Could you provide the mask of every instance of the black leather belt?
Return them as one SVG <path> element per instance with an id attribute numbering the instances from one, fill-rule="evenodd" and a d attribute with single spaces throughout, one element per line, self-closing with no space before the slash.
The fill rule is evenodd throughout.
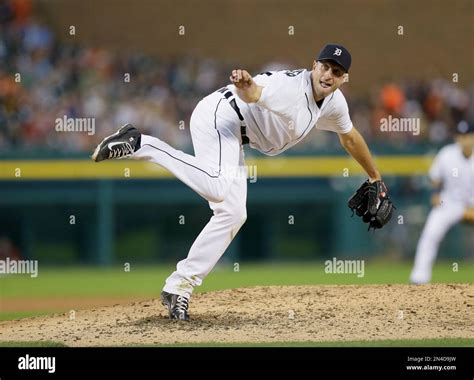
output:
<path id="1" fill-rule="evenodd" d="M 238 116 L 240 121 L 241 121 L 241 132 L 242 144 L 249 144 L 249 139 L 247 135 L 246 134 L 246 127 L 244 119 L 242 115 L 234 97 L 234 95 L 226 86 L 222 88 L 217 91 L 223 93 L 224 97 L 228 100 L 230 105 L 234 109 Z"/>

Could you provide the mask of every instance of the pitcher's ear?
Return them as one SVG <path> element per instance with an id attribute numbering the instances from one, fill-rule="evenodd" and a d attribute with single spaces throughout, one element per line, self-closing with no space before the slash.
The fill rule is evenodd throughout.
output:
<path id="1" fill-rule="evenodd" d="M 317 61 L 315 59 L 313 62 L 313 70 L 315 70 L 317 65 Z"/>
<path id="2" fill-rule="evenodd" d="M 343 81 L 344 83 L 349 82 L 349 73 L 344 73 L 343 76 Z"/>

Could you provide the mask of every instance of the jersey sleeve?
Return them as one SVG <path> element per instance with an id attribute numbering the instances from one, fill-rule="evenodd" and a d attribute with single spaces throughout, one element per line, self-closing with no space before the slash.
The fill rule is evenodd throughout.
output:
<path id="1" fill-rule="evenodd" d="M 262 74 L 255 77 L 254 79 L 257 85 L 264 87 L 257 103 L 260 106 L 270 111 L 282 116 L 289 117 L 297 99 L 300 93 L 300 86 L 301 80 L 298 76 L 303 75 L 303 70 L 298 70 L 294 71 L 285 71 L 273 72 L 272 75 Z"/>
<path id="2" fill-rule="evenodd" d="M 435 182 L 438 182 L 443 180 L 443 165 L 445 153 L 445 149 L 442 149 L 436 156 L 429 170 L 428 174 L 430 179 Z"/>
<path id="3" fill-rule="evenodd" d="M 344 96 L 340 90 L 337 90 L 329 101 L 330 102 L 326 105 L 327 109 L 323 108 L 322 113 L 316 124 L 317 129 L 330 131 L 342 134 L 350 132 L 353 126 L 349 113 L 347 102 Z"/>

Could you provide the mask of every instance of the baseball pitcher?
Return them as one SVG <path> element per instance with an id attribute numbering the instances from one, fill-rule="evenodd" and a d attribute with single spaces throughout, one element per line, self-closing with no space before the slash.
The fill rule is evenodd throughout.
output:
<path id="1" fill-rule="evenodd" d="M 176 270 L 167 279 L 161 294 L 162 303 L 167 307 L 171 319 L 189 320 L 188 307 L 194 287 L 199 286 L 221 257 L 246 220 L 247 177 L 245 167 L 243 145 L 247 144 L 252 148 L 271 156 L 279 154 L 292 147 L 304 138 L 313 127 L 337 133 L 342 145 L 363 168 L 368 175 L 368 179 L 350 200 L 349 205 L 370 227 L 380 228 L 391 218 L 392 204 L 365 141 L 353 125 L 349 115 L 347 102 L 339 88 L 347 79 L 351 63 L 351 55 L 345 47 L 337 44 L 328 44 L 321 50 L 310 71 L 304 69 L 262 73 L 252 77 L 246 70 L 238 69 L 233 70 L 230 77 L 231 84 L 216 91 L 201 100 L 193 111 L 190 121 L 190 128 L 195 155 L 191 155 L 175 149 L 158 138 L 142 134 L 130 124 L 125 125 L 98 145 L 92 156 L 94 162 L 128 157 L 155 163 L 165 168 L 208 201 L 213 215 L 191 247 L 187 257 L 178 263 Z"/>

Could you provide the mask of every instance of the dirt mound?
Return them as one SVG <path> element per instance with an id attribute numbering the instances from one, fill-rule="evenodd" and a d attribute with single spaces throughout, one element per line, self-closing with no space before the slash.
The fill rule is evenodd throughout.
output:
<path id="1" fill-rule="evenodd" d="M 242 342 L 346 341 L 357 340 L 452 338 L 474 338 L 474 284 L 437 284 L 425 286 L 393 285 L 299 286 L 279 286 L 244 288 L 198 294 L 193 297 L 190 307 L 190 323 L 169 321 L 165 310 L 158 299 L 111 306 L 95 309 L 77 311 L 73 319 L 69 313 L 4 322 L 0 323 L 0 341 L 56 341 L 72 346 L 109 346 L 139 344 Z"/>

